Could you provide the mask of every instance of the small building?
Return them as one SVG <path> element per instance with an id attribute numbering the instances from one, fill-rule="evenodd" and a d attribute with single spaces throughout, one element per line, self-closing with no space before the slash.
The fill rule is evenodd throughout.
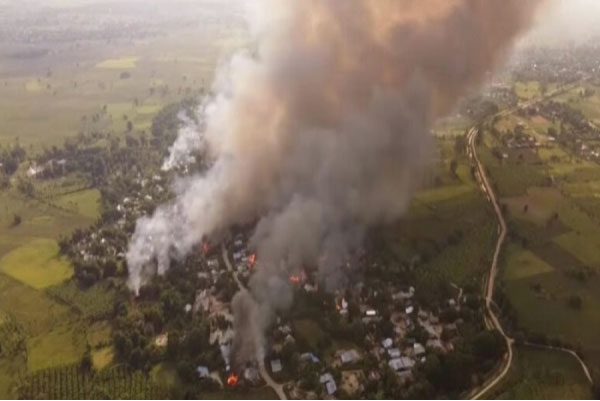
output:
<path id="1" fill-rule="evenodd" d="M 368 317 L 373 317 L 377 316 L 377 311 L 374 309 L 368 309 L 367 311 L 366 309 L 365 315 Z"/>
<path id="2" fill-rule="evenodd" d="M 409 370 L 413 368 L 416 362 L 412 359 L 407 357 L 401 357 L 399 358 L 395 358 L 389 361 L 388 364 L 392 369 L 398 372 L 399 371 L 404 371 Z"/>
<path id="3" fill-rule="evenodd" d="M 326 373 L 320 376 L 320 383 L 324 384 L 328 395 L 333 395 L 337 390 L 337 386 L 333 377 L 330 373 Z"/>
<path id="4" fill-rule="evenodd" d="M 427 341 L 426 345 L 429 349 L 430 348 L 438 350 L 443 350 L 444 348 L 442 343 L 441 340 L 437 339 L 431 339 Z"/>
<path id="5" fill-rule="evenodd" d="M 334 380 L 333 376 L 329 373 L 326 373 L 320 376 L 320 383 L 324 384 L 325 383 L 329 381 L 334 381 Z"/>
<path id="6" fill-rule="evenodd" d="M 305 362 L 318 363 L 320 362 L 319 358 L 312 353 L 304 353 L 300 355 L 300 360 Z"/>
<path id="7" fill-rule="evenodd" d="M 393 359 L 395 358 L 399 358 L 401 355 L 401 351 L 397 348 L 391 348 L 393 349 L 388 349 L 388 353 L 389 357 Z"/>
<path id="8" fill-rule="evenodd" d="M 415 355 L 418 356 L 424 355 L 426 351 L 423 345 L 419 343 L 415 343 L 413 346 L 413 350 Z"/>
<path id="9" fill-rule="evenodd" d="M 278 373 L 282 371 L 282 364 L 280 359 L 274 359 L 276 360 L 271 360 L 271 369 L 273 373 Z"/>
<path id="10" fill-rule="evenodd" d="M 359 360 L 360 359 L 360 355 L 357 351 L 353 349 L 354 350 L 348 350 L 341 353 L 340 358 L 342 363 L 344 364 L 353 363 Z"/>
<path id="11" fill-rule="evenodd" d="M 414 312 L 414 306 L 411 305 L 411 306 L 406 307 L 405 312 L 410 315 L 411 314 Z"/>
<path id="12" fill-rule="evenodd" d="M 391 347 L 393 344 L 393 340 L 391 338 L 387 338 L 382 341 L 382 346 L 387 349 Z"/>
<path id="13" fill-rule="evenodd" d="M 260 379 L 259 371 L 256 367 L 250 366 L 252 367 L 247 367 L 244 371 L 244 379 L 251 383 L 258 383 Z"/>
<path id="14" fill-rule="evenodd" d="M 332 395 L 337 391 L 337 387 L 335 381 L 329 381 L 325 383 L 326 391 L 327 391 L 328 395 Z"/>
<path id="15" fill-rule="evenodd" d="M 196 369 L 197 374 L 198 378 L 203 379 L 210 377 L 210 373 L 209 369 L 205 366 L 198 366 Z"/>

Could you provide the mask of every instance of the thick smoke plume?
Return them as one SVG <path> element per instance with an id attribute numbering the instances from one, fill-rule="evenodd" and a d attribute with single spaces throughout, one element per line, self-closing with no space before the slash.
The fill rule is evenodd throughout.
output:
<path id="1" fill-rule="evenodd" d="M 365 228 L 397 219 L 405 212 L 424 166 L 430 158 L 430 124 L 451 110 L 463 94 L 479 85 L 531 17 L 538 0 L 258 0 L 252 2 L 252 30 L 257 48 L 239 53 L 220 72 L 213 89 L 216 94 L 198 110 L 200 125 L 183 129 L 164 167 L 183 165 L 197 152 L 209 157 L 212 165 L 204 174 L 185 178 L 177 186 L 177 197 L 172 203 L 162 206 L 150 217 L 139 220 L 127 255 L 132 290 L 138 291 L 150 274 L 166 272 L 170 258 L 184 255 L 204 238 L 226 232 L 232 225 L 259 221 L 251 240 L 261 262 L 246 291 L 237 295 L 233 303 L 238 334 L 233 347 L 237 364 L 260 357 L 262 350 L 262 333 L 272 314 L 292 301 L 287 277 L 305 266 L 317 266 L 319 280 L 331 289 L 340 284 L 348 253 L 360 245 Z"/>

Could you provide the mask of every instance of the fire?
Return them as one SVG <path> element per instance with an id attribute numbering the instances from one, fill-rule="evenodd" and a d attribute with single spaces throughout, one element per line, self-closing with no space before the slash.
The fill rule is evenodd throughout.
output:
<path id="1" fill-rule="evenodd" d="M 248 260 L 248 265 L 251 270 L 254 266 L 255 266 L 257 258 L 256 254 L 251 254 Z"/>
<path id="2" fill-rule="evenodd" d="M 303 271 L 299 274 L 301 275 L 291 275 L 289 278 L 290 282 L 297 285 L 302 283 L 302 282 L 306 281 L 307 277 L 304 271 Z"/>
<path id="3" fill-rule="evenodd" d="M 233 373 L 228 377 L 227 382 L 228 386 L 233 387 L 237 386 L 239 382 L 239 376 Z"/>
<path id="4" fill-rule="evenodd" d="M 202 247 L 202 251 L 204 255 L 206 255 L 211 251 L 211 247 L 209 243 L 207 242 L 203 242 Z"/>

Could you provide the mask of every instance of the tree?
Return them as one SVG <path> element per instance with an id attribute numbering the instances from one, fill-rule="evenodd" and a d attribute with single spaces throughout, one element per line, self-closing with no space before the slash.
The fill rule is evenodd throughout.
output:
<path id="1" fill-rule="evenodd" d="M 16 227 L 20 225 L 22 221 L 22 219 L 20 215 L 16 214 L 14 214 L 13 218 L 12 227 Z"/>
<path id="2" fill-rule="evenodd" d="M 581 297 L 578 295 L 571 295 L 567 300 L 567 304 L 570 308 L 574 309 L 579 310 L 581 309 L 583 305 L 583 301 Z"/>
<path id="3" fill-rule="evenodd" d="M 450 170 L 453 176 L 456 177 L 457 177 L 457 173 L 458 163 L 456 159 L 453 159 L 450 163 Z"/>
<path id="4" fill-rule="evenodd" d="M 80 370 L 83 372 L 87 373 L 91 372 L 93 368 L 93 364 L 91 352 L 91 347 L 88 345 L 80 363 Z"/>
<path id="5" fill-rule="evenodd" d="M 487 330 L 479 333 L 473 340 L 473 349 L 476 356 L 481 359 L 492 359 L 497 358 L 504 353 L 504 341 L 502 336 L 497 330 Z"/>

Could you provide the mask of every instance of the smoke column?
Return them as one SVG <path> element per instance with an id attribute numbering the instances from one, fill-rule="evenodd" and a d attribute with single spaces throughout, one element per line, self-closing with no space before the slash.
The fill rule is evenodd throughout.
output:
<path id="1" fill-rule="evenodd" d="M 251 279 L 248 291 L 239 293 L 232 302 L 238 335 L 234 343 L 235 364 L 262 358 L 262 334 L 273 313 L 292 303 L 288 277 L 305 265 L 318 266 L 318 278 L 330 289 L 342 282 L 347 254 L 360 245 L 365 228 L 397 219 L 404 213 L 430 154 L 430 128 L 432 121 L 450 111 L 465 92 L 475 88 L 503 55 L 517 35 L 529 23 L 538 0 L 259 0 L 251 2 L 251 29 L 257 48 L 237 53 L 226 67 L 220 70 L 212 91 L 216 94 L 198 109 L 200 125 L 183 128 L 164 167 L 185 164 L 192 155 L 201 153 L 210 159 L 211 167 L 201 175 L 182 178 L 176 186 L 177 197 L 172 203 L 160 206 L 151 217 L 139 219 L 127 255 L 131 288 L 136 292 L 153 273 L 163 274 L 169 267 L 169 259 L 185 255 L 204 238 L 227 231 L 232 225 L 259 221 L 251 240 L 261 264 Z"/>

